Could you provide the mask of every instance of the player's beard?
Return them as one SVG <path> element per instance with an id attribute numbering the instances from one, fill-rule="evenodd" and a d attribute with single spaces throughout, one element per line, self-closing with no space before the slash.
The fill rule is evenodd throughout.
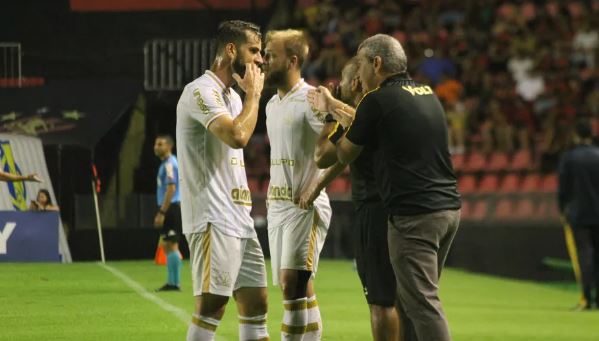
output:
<path id="1" fill-rule="evenodd" d="M 276 70 L 272 69 L 269 68 L 269 71 L 267 72 L 265 81 L 268 86 L 271 87 L 275 87 L 277 88 L 285 85 L 287 81 L 287 73 L 285 69 L 281 68 Z"/>
<path id="2" fill-rule="evenodd" d="M 241 63 L 241 59 L 239 55 L 237 55 L 237 56 L 233 62 L 232 66 L 233 72 L 238 74 L 241 78 L 243 78 L 245 74 L 246 68 L 245 64 L 242 61 Z"/>

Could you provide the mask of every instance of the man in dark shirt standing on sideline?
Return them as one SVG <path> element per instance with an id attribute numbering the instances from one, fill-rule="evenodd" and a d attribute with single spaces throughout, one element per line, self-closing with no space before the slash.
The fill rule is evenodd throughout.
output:
<path id="1" fill-rule="evenodd" d="M 559 184 L 558 195 L 559 207 L 566 224 L 566 236 L 573 235 L 575 245 L 569 245 L 569 249 L 573 249 L 576 257 L 572 257 L 575 269 L 580 270 L 583 297 L 577 308 L 581 310 L 589 310 L 593 302 L 599 308 L 599 147 L 593 145 L 591 126 L 587 120 L 581 120 L 576 126 L 575 142 L 577 146 L 564 153 L 560 161 L 559 170 Z M 593 284 L 595 288 L 595 296 L 593 301 L 592 296 Z"/>
<path id="2" fill-rule="evenodd" d="M 396 277 L 398 294 L 401 307 L 420 341 L 450 341 L 451 337 L 438 294 L 438 283 L 443 265 L 459 224 L 461 201 L 456 188 L 457 182 L 450 159 L 445 112 L 430 87 L 417 84 L 407 76 L 407 59 L 400 43 L 392 37 L 384 34 L 378 34 L 365 40 L 358 49 L 359 76 L 362 86 L 369 91 L 358 106 L 355 117 L 346 134 L 337 144 L 337 154 L 340 162 L 346 164 L 355 160 L 366 146 L 372 146 L 374 150 L 373 166 L 379 192 L 390 215 L 388 237 L 390 258 Z M 343 117 L 336 118 L 343 125 Z"/>

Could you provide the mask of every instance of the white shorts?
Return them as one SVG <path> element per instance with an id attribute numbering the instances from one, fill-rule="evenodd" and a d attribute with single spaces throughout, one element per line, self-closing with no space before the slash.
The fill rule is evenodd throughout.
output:
<path id="1" fill-rule="evenodd" d="M 330 207 L 324 207 L 320 209 L 303 210 L 298 208 L 293 208 L 286 211 L 273 213 L 268 213 L 268 231 L 273 279 L 274 286 L 279 284 L 279 271 L 282 269 L 287 269 L 311 271 L 313 276 L 317 271 L 317 267 L 320 253 L 324 244 L 330 223 L 331 213 Z"/>
<path id="2" fill-rule="evenodd" d="M 239 238 L 226 235 L 220 232 L 209 223 L 204 232 L 186 234 L 189 246 L 194 296 L 199 296 L 206 293 L 230 297 L 235 290 L 246 287 L 266 287 L 267 283 L 264 257 L 261 247 L 257 238 Z"/>

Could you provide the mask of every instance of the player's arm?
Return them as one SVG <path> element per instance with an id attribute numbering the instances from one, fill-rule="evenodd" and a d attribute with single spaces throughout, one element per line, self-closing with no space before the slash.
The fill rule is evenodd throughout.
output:
<path id="1" fill-rule="evenodd" d="M 318 167 L 319 168 L 324 169 L 332 166 L 337 162 L 336 147 L 334 143 L 329 139 L 330 135 L 335 133 L 339 126 L 339 124 L 335 121 L 325 123 L 322 131 L 317 141 L 315 150 L 314 155 L 314 159 Z"/>
<path id="2" fill-rule="evenodd" d="M 338 137 L 334 141 L 330 140 L 332 136 L 337 134 L 342 133 L 342 126 L 334 119 L 332 114 L 340 110 L 345 110 L 351 113 L 353 118 L 355 110 L 348 105 L 334 98 L 328 88 L 321 86 L 316 89 L 310 90 L 307 95 L 308 102 L 313 109 L 322 112 L 328 112 L 327 118 L 316 145 L 314 157 L 316 163 L 319 168 L 323 169 L 333 166 L 337 161 L 336 148 L 335 143 Z"/>
<path id="3" fill-rule="evenodd" d="M 345 135 L 341 138 L 337 144 L 337 157 L 340 163 L 346 165 L 354 161 L 360 154 L 367 143 L 375 138 L 376 134 L 376 128 L 381 118 L 381 109 L 371 93 L 365 96 L 355 112 L 355 120 L 351 112 L 341 109 L 337 109 L 333 114 L 340 124 L 347 124 Z"/>
<path id="4" fill-rule="evenodd" d="M 0 181 L 27 181 L 38 182 L 42 182 L 42 181 L 36 173 L 35 175 L 35 173 L 23 176 L 23 175 L 12 174 L 7 172 L 1 171 L 0 172 Z"/>
<path id="5" fill-rule="evenodd" d="M 296 201 L 299 207 L 303 209 L 308 209 L 312 207 L 314 200 L 318 197 L 319 193 L 335 179 L 338 175 L 342 173 L 346 166 L 338 162 L 337 161 L 334 165 L 326 169 L 326 171 L 321 174 L 314 183 L 309 186 L 307 190 L 300 194 L 300 197 Z"/>
<path id="6" fill-rule="evenodd" d="M 264 81 L 264 75 L 256 65 L 249 62 L 246 66 L 246 71 L 243 79 L 236 74 L 233 75 L 239 85 L 246 94 L 241 113 L 234 119 L 229 115 L 220 115 L 208 125 L 208 129 L 222 141 L 232 148 L 238 149 L 246 146 L 255 129 L 258 115 L 259 103 Z"/>
<path id="7" fill-rule="evenodd" d="M 168 210 L 170 206 L 173 197 L 174 197 L 176 190 L 176 184 L 172 183 L 169 183 L 166 188 L 166 191 L 164 197 L 163 202 L 161 205 L 159 213 L 165 214 Z"/>

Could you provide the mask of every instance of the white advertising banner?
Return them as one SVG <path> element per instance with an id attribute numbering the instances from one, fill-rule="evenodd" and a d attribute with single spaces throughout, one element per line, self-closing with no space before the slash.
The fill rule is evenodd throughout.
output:
<path id="1" fill-rule="evenodd" d="M 47 167 L 41 141 L 39 138 L 18 135 L 6 134 L 0 134 L 0 169 L 5 172 L 24 175 L 36 173 L 43 179 L 43 183 L 29 182 L 0 182 L 0 210 L 7 211 L 13 210 L 18 211 L 27 211 L 31 201 L 36 199 L 37 194 L 40 189 L 46 189 L 49 191 L 52 203 L 59 205 L 54 194 Z M 60 222 L 59 235 L 59 251 L 63 262 L 71 262 L 71 256 L 62 225 Z"/>

